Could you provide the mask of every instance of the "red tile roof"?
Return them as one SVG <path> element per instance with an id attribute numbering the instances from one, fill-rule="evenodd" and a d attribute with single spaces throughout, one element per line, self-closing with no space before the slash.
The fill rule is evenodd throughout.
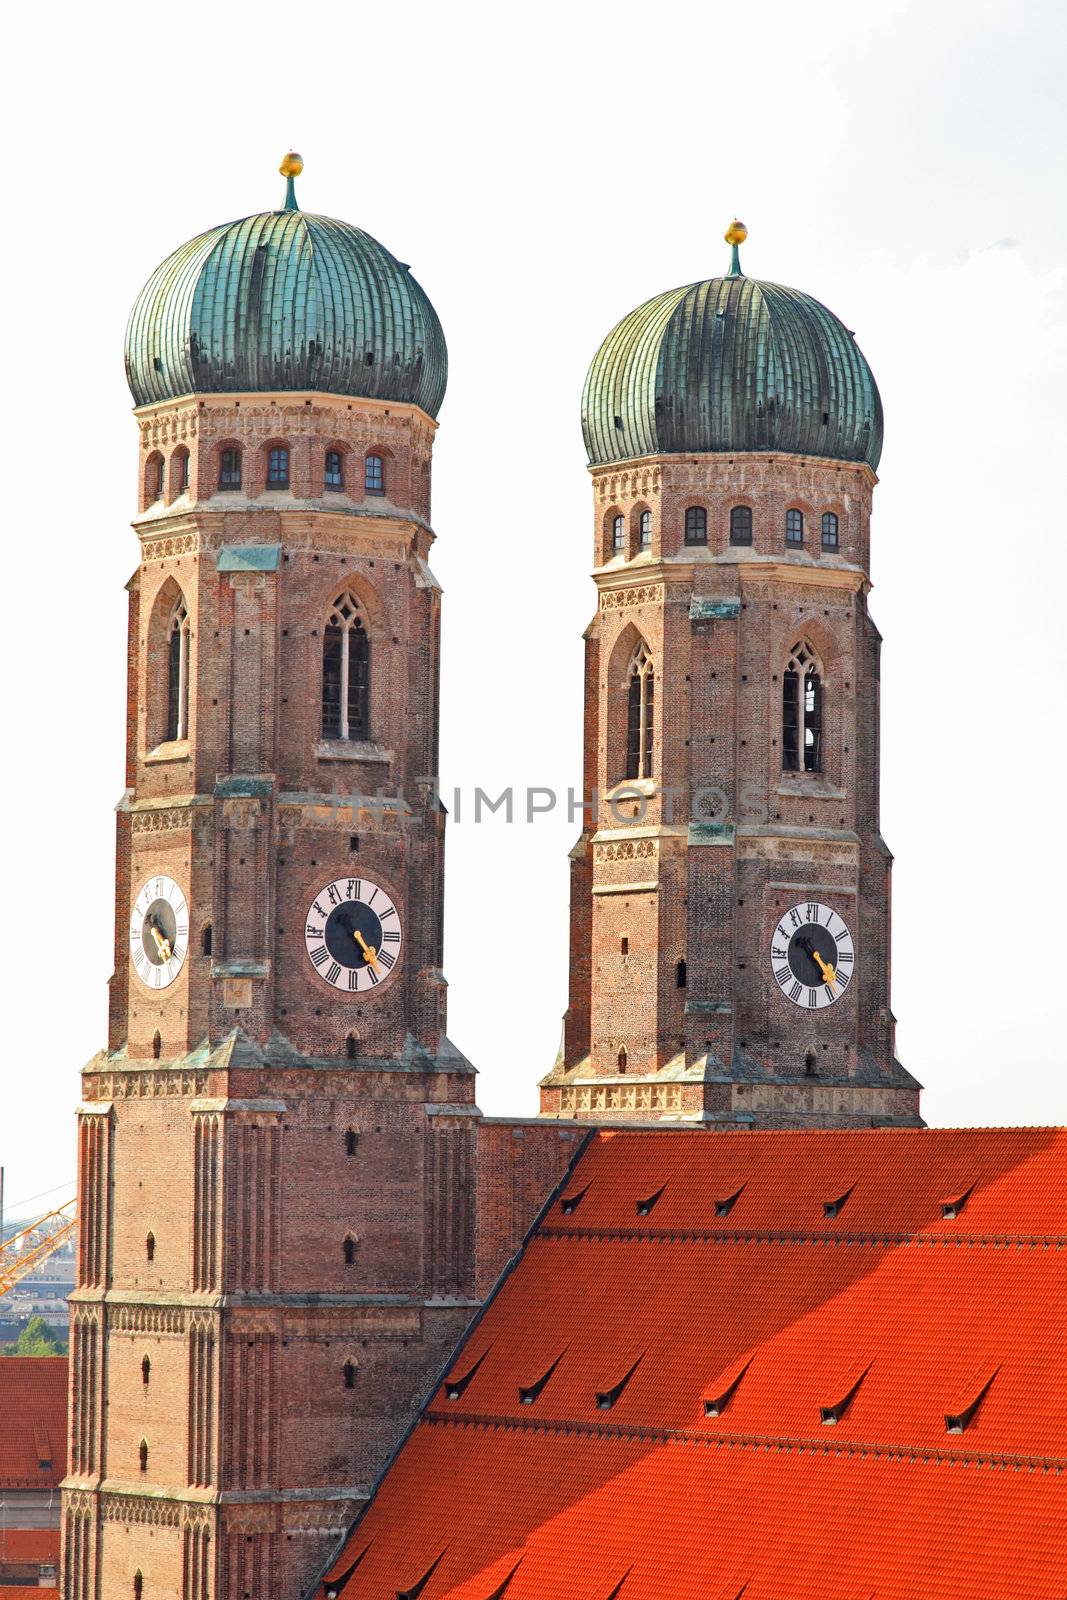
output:
<path id="1" fill-rule="evenodd" d="M 0 1600 L 59 1600 L 59 1590 L 53 1587 L 0 1585 Z"/>
<path id="2" fill-rule="evenodd" d="M 1050 1130 L 870 1130 L 718 1133 L 644 1130 L 596 1133 L 513 1272 L 500 1285 L 318 1592 L 365 1600 L 694 1600 L 1061 1600 L 1067 1595 L 1067 1132 Z"/>
<path id="3" fill-rule="evenodd" d="M 67 1358 L 59 1357 L 0 1357 L 0 1490 L 57 1487 L 66 1471 Z"/>
<path id="4" fill-rule="evenodd" d="M 46 1564 L 58 1563 L 60 1546 L 60 1529 L 57 1522 L 56 1527 L 23 1529 L 4 1526 L 3 1513 L 0 1513 L 0 1568 L 6 1563 Z M 11 1516 L 11 1508 L 7 1506 L 7 1516 Z"/>

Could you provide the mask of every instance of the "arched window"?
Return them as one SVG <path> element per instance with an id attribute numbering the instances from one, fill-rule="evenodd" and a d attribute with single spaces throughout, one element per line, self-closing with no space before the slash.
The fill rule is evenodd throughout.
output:
<path id="1" fill-rule="evenodd" d="M 807 641 L 800 641 L 793 648 L 783 677 L 782 704 L 782 770 L 818 773 L 822 768 L 823 685 L 816 657 Z"/>
<path id="2" fill-rule="evenodd" d="M 142 1439 L 139 1446 L 139 1457 L 140 1471 L 146 1474 L 148 1467 L 148 1462 L 149 1448 L 146 1440 Z"/>
<path id="3" fill-rule="evenodd" d="M 155 1249 L 155 1238 L 153 1233 L 149 1232 L 146 1237 L 146 1257 L 148 1262 L 154 1261 Z"/>
<path id="4" fill-rule="evenodd" d="M 172 612 L 168 633 L 167 717 L 165 739 L 169 741 L 186 739 L 188 735 L 188 695 L 190 640 L 190 625 L 184 599 L 179 597 Z"/>
<path id="5" fill-rule="evenodd" d="M 142 1574 L 139 1570 L 135 1572 L 133 1579 L 133 1600 L 142 1600 L 143 1594 L 143 1578 Z"/>
<path id="6" fill-rule="evenodd" d="M 290 483 L 289 464 L 289 449 L 284 446 L 273 446 L 269 448 L 268 463 L 267 485 L 269 489 L 277 489 L 288 488 Z"/>
<path id="7" fill-rule="evenodd" d="M 242 463 L 241 450 L 236 447 L 229 447 L 222 450 L 220 460 L 219 489 L 227 491 L 240 490 L 242 482 Z"/>
<path id="8" fill-rule="evenodd" d="M 143 1358 L 141 1365 L 142 1377 L 143 1386 L 148 1387 L 150 1382 L 151 1370 L 151 1362 L 150 1357 L 146 1354 Z"/>
<path id="9" fill-rule="evenodd" d="M 744 506 L 733 506 L 730 513 L 730 542 L 734 545 L 751 545 L 753 541 L 752 536 L 752 513 L 751 508 Z"/>
<path id="10" fill-rule="evenodd" d="M 355 1387 L 355 1381 L 357 1369 L 356 1364 L 351 1360 L 347 1360 L 344 1364 L 342 1371 L 344 1386 L 347 1390 Z"/>
<path id="11" fill-rule="evenodd" d="M 628 1055 L 625 1046 L 619 1049 L 617 1057 L 617 1067 L 620 1074 L 626 1074 L 628 1066 Z"/>
<path id="12" fill-rule="evenodd" d="M 327 490 L 339 491 L 344 487 L 343 470 L 343 457 L 341 452 L 337 450 L 328 450 L 325 455 L 324 485 Z"/>
<path id="13" fill-rule="evenodd" d="M 369 736 L 369 641 L 359 604 L 350 591 L 346 591 L 334 603 L 324 632 L 322 692 L 322 738 L 330 740 L 366 740 Z"/>
<path id="14" fill-rule="evenodd" d="M 803 513 L 798 509 L 793 508 L 786 511 L 785 541 L 787 545 L 799 546 L 803 544 L 804 532 L 804 524 Z"/>
<path id="15" fill-rule="evenodd" d="M 612 551 L 621 551 L 625 550 L 625 519 L 620 513 L 613 518 L 612 527 Z"/>
<path id="16" fill-rule="evenodd" d="M 685 959 L 680 959 L 676 965 L 676 984 L 678 988 L 687 988 L 687 963 Z"/>
<path id="17" fill-rule="evenodd" d="M 652 541 L 652 512 L 646 509 L 640 513 L 639 522 L 639 542 L 641 548 L 650 548 Z"/>
<path id="18" fill-rule="evenodd" d="M 146 461 L 145 490 L 146 503 L 151 504 L 163 498 L 165 487 L 165 464 L 163 456 L 157 452 L 153 452 Z"/>
<path id="19" fill-rule="evenodd" d="M 160 1032 L 158 1030 L 154 1033 L 152 1045 L 152 1055 L 154 1059 L 160 1059 L 162 1050 L 162 1041 Z"/>
<path id="20" fill-rule="evenodd" d="M 383 458 L 377 454 L 367 454 L 365 461 L 365 480 L 364 484 L 365 492 L 369 494 L 384 494 L 385 488 Z"/>
<path id="21" fill-rule="evenodd" d="M 344 1261 L 346 1265 L 350 1265 L 355 1264 L 357 1248 L 357 1240 L 350 1235 L 345 1238 L 343 1247 Z"/>
<path id="22" fill-rule="evenodd" d="M 821 528 L 821 538 L 822 548 L 828 550 L 836 550 L 839 546 L 839 527 L 837 515 L 831 512 L 823 513 Z"/>
<path id="23" fill-rule="evenodd" d="M 654 722 L 654 669 L 652 659 L 642 641 L 638 646 L 631 660 L 628 684 L 626 778 L 631 779 L 646 779 L 651 777 Z"/>
<path id="24" fill-rule="evenodd" d="M 211 921 L 204 924 L 201 935 L 201 948 L 203 956 L 211 956 L 212 950 L 213 931 Z"/>
<path id="25" fill-rule="evenodd" d="M 190 484 L 190 454 L 187 448 L 180 445 L 173 453 L 171 460 L 171 489 L 172 495 L 176 496 L 188 491 Z"/>
<path id="26" fill-rule="evenodd" d="M 356 1130 L 348 1129 L 345 1133 L 344 1137 L 346 1157 L 351 1158 L 355 1157 L 358 1147 L 358 1134 Z"/>
<path id="27" fill-rule="evenodd" d="M 690 506 L 685 513 L 685 531 L 684 536 L 686 545 L 707 544 L 707 513 L 705 508 L 698 506 Z"/>
<path id="28" fill-rule="evenodd" d="M 358 1040 L 356 1034 L 350 1033 L 346 1036 L 345 1047 L 345 1055 L 348 1060 L 353 1060 L 357 1059 L 358 1051 Z"/>

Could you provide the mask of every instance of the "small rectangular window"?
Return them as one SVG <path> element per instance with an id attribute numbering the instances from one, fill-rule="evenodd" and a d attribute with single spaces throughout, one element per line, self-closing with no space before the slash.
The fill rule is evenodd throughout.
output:
<path id="1" fill-rule="evenodd" d="M 833 513 L 825 513 L 822 518 L 822 548 L 828 550 L 838 550 L 839 542 L 838 517 Z"/>
<path id="2" fill-rule="evenodd" d="M 324 481 L 326 490 L 339 490 L 343 488 L 343 467 L 342 456 L 340 451 L 326 451 Z"/>
<path id="3" fill-rule="evenodd" d="M 272 447 L 269 452 L 268 477 L 268 486 L 272 488 L 288 488 L 290 480 L 289 475 L 289 450 L 284 447 Z"/>
<path id="4" fill-rule="evenodd" d="M 623 516 L 617 514 L 612 521 L 612 550 L 622 552 L 625 548 L 625 524 Z"/>
<path id="5" fill-rule="evenodd" d="M 374 454 L 366 456 L 365 467 L 365 492 L 372 494 L 384 494 L 384 469 L 382 456 Z"/>
<path id="6" fill-rule="evenodd" d="M 652 513 L 648 509 L 640 513 L 639 528 L 639 535 L 641 548 L 650 548 L 652 541 Z"/>
<path id="7" fill-rule="evenodd" d="M 707 544 L 707 513 L 704 507 L 692 506 L 685 511 L 685 544 L 690 545 Z"/>
<path id="8" fill-rule="evenodd" d="M 749 545 L 753 544 L 752 525 L 752 513 L 751 508 L 744 506 L 733 506 L 730 513 L 730 542 L 734 545 Z"/>
<path id="9" fill-rule="evenodd" d="M 241 451 L 233 447 L 222 450 L 221 457 L 219 487 L 223 490 L 235 490 L 240 488 L 242 479 L 241 470 Z"/>

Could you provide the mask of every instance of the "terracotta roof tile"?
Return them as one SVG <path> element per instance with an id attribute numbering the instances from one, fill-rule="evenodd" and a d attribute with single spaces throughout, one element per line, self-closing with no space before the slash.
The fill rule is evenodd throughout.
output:
<path id="1" fill-rule="evenodd" d="M 67 1359 L 63 1357 L 5 1357 L 0 1360 L 0 1489 L 19 1489 L 57 1486 L 65 1475 L 66 1452 Z"/>
<path id="2" fill-rule="evenodd" d="M 964 1131 L 891 1130 L 720 1134 L 639 1130 L 593 1138 L 565 1191 L 580 1204 L 553 1209 L 487 1307 L 329 1574 L 343 1600 L 393 1600 L 424 1580 L 419 1600 L 608 1600 L 617 1585 L 620 1600 L 870 1600 L 1062 1600 L 1067 1593 L 1067 1133 L 1050 1130 Z M 550 1374 L 526 1404 L 519 1394 Z M 724 1217 L 715 1202 L 738 1194 Z M 830 1218 L 824 1205 L 849 1191 Z M 637 1205 L 660 1192 L 647 1216 Z"/>

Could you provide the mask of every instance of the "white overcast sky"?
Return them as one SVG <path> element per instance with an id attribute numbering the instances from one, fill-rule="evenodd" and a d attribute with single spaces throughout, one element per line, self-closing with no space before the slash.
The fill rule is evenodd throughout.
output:
<path id="1" fill-rule="evenodd" d="M 442 764 L 446 787 L 578 783 L 583 629 L 592 613 L 590 498 L 578 420 L 582 376 L 601 337 L 623 313 L 658 291 L 724 270 L 723 227 L 736 211 L 750 227 L 745 270 L 816 294 L 854 328 L 880 383 L 888 421 L 873 532 L 873 612 L 883 632 L 883 830 L 895 855 L 894 994 L 900 1058 L 926 1084 L 925 1115 L 934 1124 L 1067 1122 L 1064 796 L 1067 272 L 1064 9 L 1053 1 L 903 0 L 738 4 L 334 4 L 19 6 L 8 15 L 3 149 L 6 195 L 3 629 L 4 1048 L 0 1143 L 10 1204 L 69 1182 L 80 1066 L 103 1044 L 112 935 L 113 805 L 121 794 L 126 580 L 133 569 L 136 438 L 121 362 L 125 320 L 134 295 L 162 256 L 204 227 L 280 204 L 279 157 L 292 144 L 306 157 L 300 204 L 362 225 L 414 268 L 445 325 L 452 370 L 435 451 L 435 570 L 445 587 Z M 567 853 L 576 828 L 562 815 L 530 825 L 452 825 L 448 850 L 446 955 L 452 1037 L 480 1068 L 479 1101 L 487 1113 L 533 1113 L 536 1079 L 554 1059 L 567 992 Z"/>

